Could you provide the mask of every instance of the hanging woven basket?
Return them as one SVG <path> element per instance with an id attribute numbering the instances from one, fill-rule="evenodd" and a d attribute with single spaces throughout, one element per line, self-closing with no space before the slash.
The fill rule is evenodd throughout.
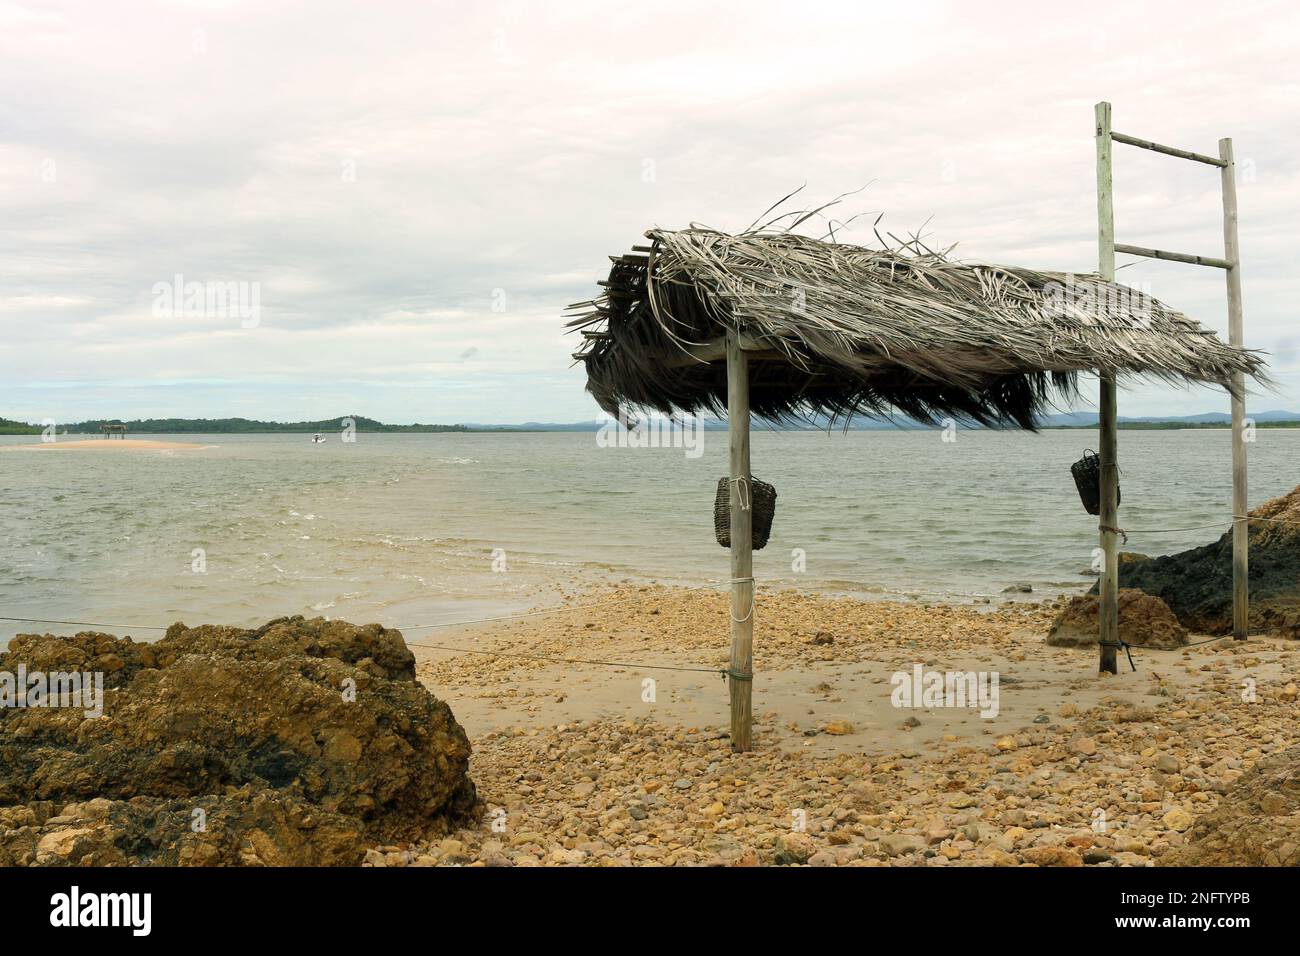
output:
<path id="1" fill-rule="evenodd" d="M 1088 514 L 1100 515 L 1100 459 L 1094 451 L 1087 450 L 1082 458 L 1070 467 L 1083 505 Z M 1117 478 L 1116 489 L 1116 505 L 1120 505 L 1121 495 Z"/>
<path id="2" fill-rule="evenodd" d="M 760 550 L 767 544 L 774 516 L 777 493 L 774 486 L 750 477 L 749 492 L 752 514 L 751 538 L 753 550 Z M 730 548 L 730 478 L 724 477 L 719 479 L 714 504 L 715 535 L 718 542 L 723 548 Z"/>

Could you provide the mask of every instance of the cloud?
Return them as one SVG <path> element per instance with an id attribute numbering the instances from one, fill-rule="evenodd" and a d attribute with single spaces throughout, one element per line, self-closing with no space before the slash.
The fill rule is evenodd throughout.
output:
<path id="1" fill-rule="evenodd" d="M 1299 34 L 1296 10 L 1283 3 L 1239 4 L 1232 17 L 1198 16 L 1189 4 L 1107 4 L 1044 16 L 1036 5 L 1002 4 L 993 12 L 965 4 L 660 4 L 645 9 L 580 2 L 361 6 L 344 3 L 0 3 L 0 207 L 6 238 L 0 249 L 0 415 L 33 419 L 148 414 L 313 418 L 345 406 L 387 420 L 577 420 L 595 415 L 559 317 L 566 303 L 590 297 L 610 255 L 627 249 L 649 225 L 742 227 L 796 184 L 818 199 L 871 183 L 844 211 L 883 211 L 895 231 L 921 226 L 963 258 L 1074 270 L 1096 267 L 1092 102 L 1112 99 L 1118 129 L 1208 153 L 1230 133 L 1242 168 L 1241 223 L 1248 345 L 1275 348 L 1283 393 L 1259 402 L 1300 408 L 1291 282 L 1293 224 L 1300 216 L 1300 167 L 1291 62 Z M 1120 241 L 1214 255 L 1222 251 L 1216 171 L 1121 147 L 1115 163 Z M 179 273 L 194 281 L 258 283 L 263 315 L 253 330 L 216 317 L 173 320 L 151 314 L 151 288 Z M 1227 326 L 1221 274 L 1146 261 L 1119 273 L 1222 331 Z M 1141 387 L 1122 396 L 1124 414 L 1199 412 L 1225 403 L 1212 392 Z M 869 225 L 840 238 L 871 242 Z"/>

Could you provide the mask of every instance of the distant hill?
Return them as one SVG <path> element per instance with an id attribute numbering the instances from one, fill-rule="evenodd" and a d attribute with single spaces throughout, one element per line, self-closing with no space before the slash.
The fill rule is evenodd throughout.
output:
<path id="1" fill-rule="evenodd" d="M 1231 415 L 1225 412 L 1214 412 L 1185 416 L 1150 416 L 1134 417 L 1118 416 L 1118 423 L 1120 428 L 1150 428 L 1161 429 L 1227 427 L 1231 425 Z M 1099 416 L 1093 412 L 1075 412 L 1046 416 L 1044 420 L 1044 428 L 1096 428 Z M 1300 426 L 1300 413 L 1278 410 L 1256 412 L 1248 410 L 1247 416 L 1259 426 L 1288 427 Z"/>
<path id="2" fill-rule="evenodd" d="M 167 418 L 163 419 L 139 419 L 125 422 L 130 433 L 151 434 L 306 433 L 337 431 L 343 429 L 345 420 L 351 419 L 357 432 L 386 432 L 407 433 L 465 432 L 469 430 L 463 425 L 416 424 L 404 425 L 387 424 L 362 416 L 346 415 L 326 420 L 295 422 L 268 422 L 242 418 L 198 419 Z M 99 434 L 101 424 L 123 424 L 121 419 L 98 419 L 68 424 L 62 427 L 68 434 Z M 0 419 L 0 434 L 40 434 L 41 427 Z M 12 431 L 5 426 L 14 426 Z"/>
<path id="3" fill-rule="evenodd" d="M 21 435 L 40 434 L 42 430 L 41 426 L 32 425 L 3 418 L 0 418 L 0 435 Z"/>

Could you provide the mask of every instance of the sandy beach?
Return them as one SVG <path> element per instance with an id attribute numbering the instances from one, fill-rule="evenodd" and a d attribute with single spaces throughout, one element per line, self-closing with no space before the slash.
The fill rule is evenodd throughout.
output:
<path id="1" fill-rule="evenodd" d="M 1184 842 L 1186 832 L 1254 762 L 1292 743 L 1297 647 L 1281 639 L 1212 642 L 1175 651 L 1135 650 L 1136 673 L 1125 662 L 1119 676 L 1098 677 L 1095 651 L 1047 647 L 1042 640 L 1056 609 L 1051 603 L 1009 603 L 987 608 L 846 600 L 789 593 L 761 595 L 755 634 L 755 753 L 733 756 L 727 741 L 728 689 L 718 674 L 556 662 L 419 647 L 436 644 L 484 652 L 719 669 L 726 666 L 728 605 L 720 592 L 625 586 L 574 600 L 601 606 L 454 631 L 408 632 L 422 681 L 452 708 L 474 744 L 471 771 L 486 808 L 481 824 L 420 844 L 378 847 L 366 856 L 370 865 L 663 865 L 807 863 L 814 865 L 1149 865 Z M 987 719 L 969 707 L 895 707 L 891 676 L 920 666 L 925 670 L 997 672 L 998 714 Z M 1242 681 L 1257 685 L 1255 701 L 1243 700 Z"/>
<path id="2" fill-rule="evenodd" d="M 51 442 L 36 442 L 25 444 L 7 446 L 0 450 L 11 451 L 34 450 L 60 450 L 122 451 L 181 450 L 201 449 L 208 446 L 199 443 L 144 439 L 101 439 L 58 440 Z"/>

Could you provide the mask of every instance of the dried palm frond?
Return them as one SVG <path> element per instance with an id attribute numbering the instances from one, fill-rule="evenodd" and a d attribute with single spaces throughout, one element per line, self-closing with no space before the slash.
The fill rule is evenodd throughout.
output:
<path id="1" fill-rule="evenodd" d="M 675 412 L 726 411 L 726 363 L 692 360 L 691 352 L 735 331 L 760 348 L 750 366 L 750 401 L 754 415 L 774 420 L 902 413 L 930 423 L 946 417 L 1033 429 L 1055 394 L 1072 395 L 1079 373 L 1099 370 L 1182 383 L 1210 383 L 1231 389 L 1235 373 L 1264 380 L 1261 354 L 1229 346 L 1189 317 L 1136 290 L 1086 275 L 957 262 L 931 249 L 915 236 L 878 250 L 773 230 L 769 225 L 734 235 L 703 227 L 646 232 L 651 244 L 615 258 L 600 297 L 570 307 L 570 328 L 583 330 L 585 344 L 575 357 L 587 363 L 588 389 L 607 412 L 633 407 Z"/>

